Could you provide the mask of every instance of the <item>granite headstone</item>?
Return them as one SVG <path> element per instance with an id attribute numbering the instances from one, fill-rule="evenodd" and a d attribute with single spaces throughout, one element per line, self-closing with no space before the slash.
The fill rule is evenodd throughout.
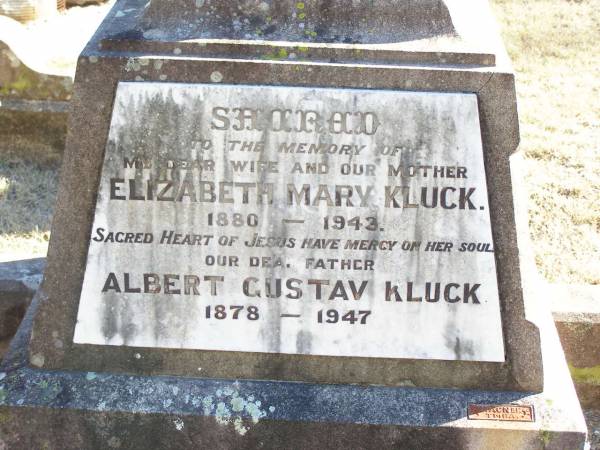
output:
<path id="1" fill-rule="evenodd" d="M 4 368 L 0 403 L 8 418 L 0 426 L 11 446 L 48 442 L 62 447 L 141 448 L 151 442 L 166 448 L 205 445 L 228 448 L 341 446 L 366 448 L 399 445 L 456 448 L 537 448 L 548 443 L 581 447 L 583 437 L 576 402 L 549 407 L 543 365 L 552 364 L 553 376 L 565 376 L 564 363 L 542 360 L 541 325 L 526 315 L 509 162 L 519 140 L 513 75 L 485 1 L 324 1 L 119 0 L 79 59 L 68 142 L 45 280 Z M 75 421 L 76 441 L 43 430 L 60 420 Z M 9 423 L 24 419 L 39 432 L 10 429 Z M 575 416 L 555 429 L 552 420 L 563 419 L 568 410 Z"/>

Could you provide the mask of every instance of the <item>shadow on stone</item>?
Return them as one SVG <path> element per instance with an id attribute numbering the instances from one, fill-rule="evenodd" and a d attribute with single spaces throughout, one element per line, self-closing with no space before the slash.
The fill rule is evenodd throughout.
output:
<path id="1" fill-rule="evenodd" d="M 4 353 L 8 346 L 9 341 L 16 332 L 25 314 L 33 296 L 41 281 L 45 264 L 45 258 L 32 259 L 0 263 L 0 358 Z"/>

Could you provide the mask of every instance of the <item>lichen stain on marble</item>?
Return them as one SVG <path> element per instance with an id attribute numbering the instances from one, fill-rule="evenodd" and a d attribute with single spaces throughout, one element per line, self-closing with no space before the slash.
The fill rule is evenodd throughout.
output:
<path id="1" fill-rule="evenodd" d="M 184 429 L 185 425 L 183 420 L 179 418 L 177 418 L 173 420 L 175 427 L 178 431 L 182 431 Z"/>
<path id="2" fill-rule="evenodd" d="M 52 401 L 56 399 L 62 390 L 62 388 L 59 383 L 55 382 L 49 382 L 48 380 L 42 379 L 42 380 L 34 382 L 34 385 L 40 390 L 39 394 L 41 398 L 45 401 Z"/>
<path id="3" fill-rule="evenodd" d="M 209 415 L 214 415 L 216 422 L 221 425 L 226 426 L 231 424 L 239 435 L 244 436 L 250 429 L 254 425 L 269 414 L 275 411 L 275 406 L 263 407 L 262 402 L 251 395 L 245 397 L 239 393 L 237 389 L 226 387 L 227 388 L 217 390 L 214 395 L 204 396 L 201 401 L 204 414 Z"/>
<path id="4" fill-rule="evenodd" d="M 128 58 L 127 62 L 125 66 L 125 71 L 129 72 L 133 70 L 133 71 L 137 71 L 141 70 L 141 65 L 138 59 L 136 58 Z"/>

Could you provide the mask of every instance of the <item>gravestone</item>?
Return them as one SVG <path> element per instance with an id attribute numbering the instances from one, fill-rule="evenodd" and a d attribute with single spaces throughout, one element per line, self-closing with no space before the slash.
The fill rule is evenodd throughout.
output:
<path id="1" fill-rule="evenodd" d="M 519 140 L 513 76 L 486 2 L 428 1 L 157 1 L 123 0 L 117 3 L 79 58 L 70 129 L 45 279 L 0 374 L 1 440 L 11 448 L 49 447 L 72 448 L 212 447 L 217 448 L 412 447 L 449 448 L 581 448 L 585 436 L 583 420 L 549 315 L 537 317 L 527 310 L 540 293 L 523 289 L 512 190 L 509 159 Z"/>

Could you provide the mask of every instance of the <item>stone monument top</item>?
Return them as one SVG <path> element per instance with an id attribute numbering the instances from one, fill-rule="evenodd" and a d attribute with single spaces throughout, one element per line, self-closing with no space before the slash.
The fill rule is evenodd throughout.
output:
<path id="1" fill-rule="evenodd" d="M 287 0 L 256 1 L 252 0 L 227 1 L 207 0 L 153 0 L 146 2 L 139 0 L 122 0 L 110 14 L 112 18 L 104 23 L 111 28 L 102 33 L 101 48 L 105 50 L 130 51 L 152 48 L 170 43 L 186 54 L 208 56 L 230 56 L 237 53 L 242 57 L 256 57 L 261 59 L 322 60 L 329 62 L 338 62 L 362 60 L 366 62 L 429 63 L 481 66 L 492 66 L 496 64 L 496 57 L 502 46 L 498 42 L 493 20 L 484 2 L 478 1 L 468 3 L 454 0 L 393 1 L 375 0 L 311 0 L 307 1 Z M 474 13 L 479 17 L 477 21 L 468 20 Z"/>
<path id="2" fill-rule="evenodd" d="M 189 0 L 161 1 L 153 0 L 143 14 L 143 25 L 149 32 L 161 32 L 181 39 L 220 38 L 247 40 L 265 40 L 306 42 L 319 41 L 330 43 L 386 43 L 435 37 L 457 35 L 446 3 L 441 0 L 404 1 L 326 0 L 282 0 L 256 1 L 252 0 L 230 1 Z"/>

